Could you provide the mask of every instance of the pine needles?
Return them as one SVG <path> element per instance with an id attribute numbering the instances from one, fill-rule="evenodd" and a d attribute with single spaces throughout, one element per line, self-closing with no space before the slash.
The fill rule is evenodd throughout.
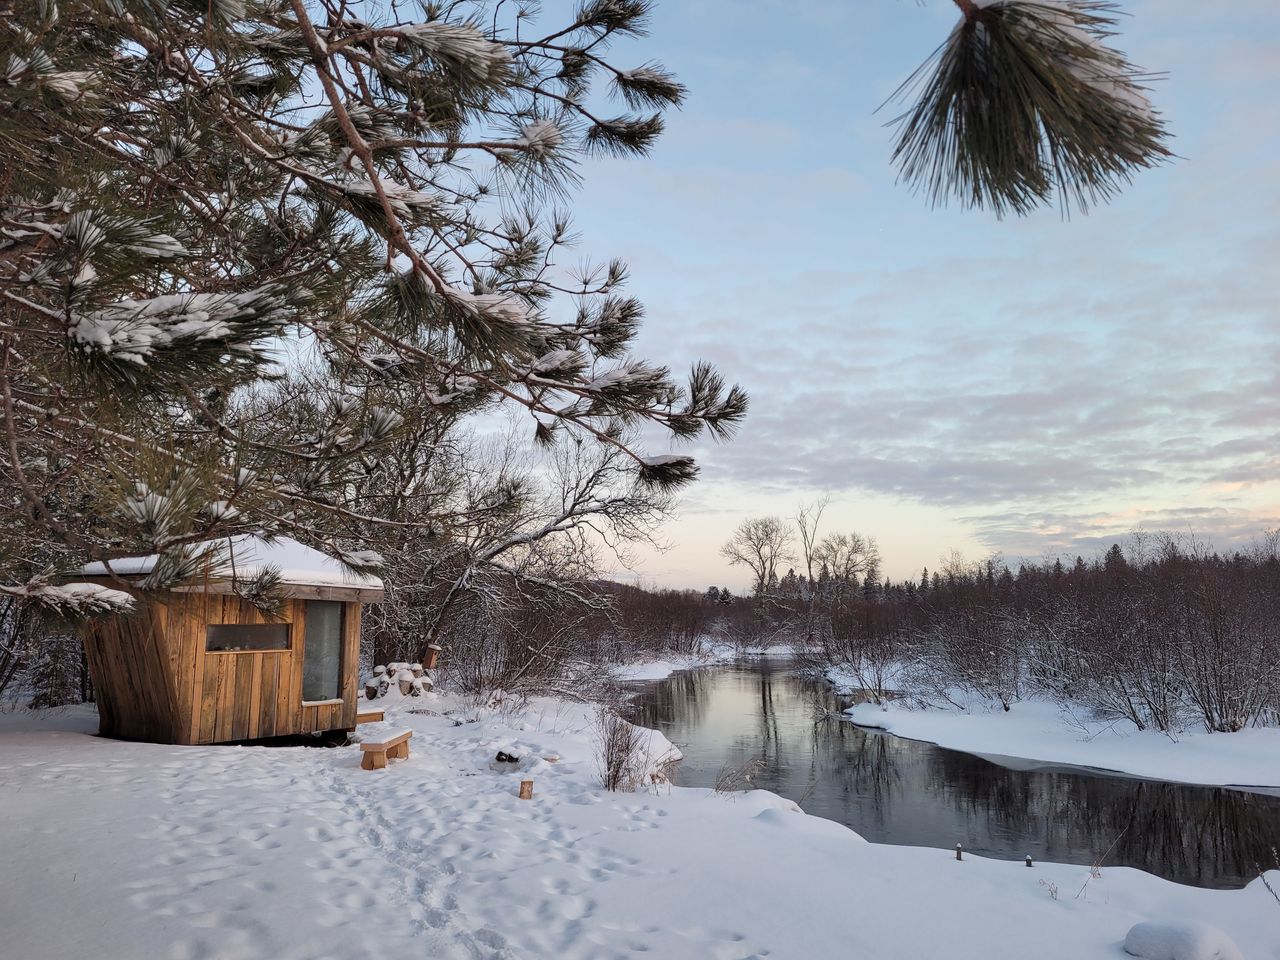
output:
<path id="1" fill-rule="evenodd" d="M 1065 213 L 1108 200 L 1129 183 L 1136 171 L 1160 164 L 1170 157 L 1163 120 L 1145 95 L 1151 79 L 1106 42 L 1114 33 L 1116 4 L 1097 0 L 999 0 L 981 3 L 957 0 L 964 16 L 943 45 L 896 91 L 894 99 L 916 94 L 915 106 L 895 120 L 901 131 L 893 154 L 902 180 L 925 192 L 936 205 L 955 199 L 965 206 L 1024 215 L 1056 198 Z"/>

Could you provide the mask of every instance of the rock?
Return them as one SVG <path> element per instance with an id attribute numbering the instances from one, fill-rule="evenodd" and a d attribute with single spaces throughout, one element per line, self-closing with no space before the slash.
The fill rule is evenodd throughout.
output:
<path id="1" fill-rule="evenodd" d="M 1127 953 L 1142 960 L 1243 960 L 1243 955 L 1227 935 L 1215 927 L 1200 922 L 1170 921 L 1140 923 L 1131 928 L 1126 937 L 1123 946 Z"/>

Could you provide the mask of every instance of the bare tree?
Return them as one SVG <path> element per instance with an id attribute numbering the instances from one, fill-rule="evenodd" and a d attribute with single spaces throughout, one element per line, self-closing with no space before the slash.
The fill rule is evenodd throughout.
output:
<path id="1" fill-rule="evenodd" d="M 835 582 L 851 587 L 855 582 L 858 575 L 879 567 L 880 557 L 878 546 L 874 538 L 864 536 L 855 532 L 831 534 L 825 537 L 817 547 L 816 556 L 818 562 L 826 566 Z"/>
<path id="2" fill-rule="evenodd" d="M 776 516 L 744 519 L 734 531 L 729 541 L 722 546 L 721 555 L 733 565 L 746 566 L 753 574 L 753 590 L 758 597 L 763 595 L 769 582 L 777 577 L 778 565 L 792 560 L 793 533 L 785 520 Z"/>

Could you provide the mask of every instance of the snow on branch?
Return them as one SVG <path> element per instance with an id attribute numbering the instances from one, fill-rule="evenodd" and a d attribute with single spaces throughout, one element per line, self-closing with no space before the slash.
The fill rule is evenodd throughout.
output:
<path id="1" fill-rule="evenodd" d="M 516 145 L 525 149 L 536 156 L 544 156 L 550 154 L 563 143 L 563 134 L 555 123 L 546 119 L 538 119 L 522 127 L 520 137 L 515 141 Z"/>
<path id="2" fill-rule="evenodd" d="M 57 585 L 38 579 L 16 587 L 0 584 L 0 593 L 31 603 L 52 615 L 65 617 L 88 616 L 116 613 L 126 613 L 134 610 L 135 600 L 130 594 L 98 584 L 79 582 Z"/>
<path id="3" fill-rule="evenodd" d="M 480 84 L 492 84 L 500 81 L 505 77 L 510 66 L 510 54 L 502 44 L 491 41 L 472 25 L 433 21 L 399 26 L 395 30 L 411 51 L 431 60 L 459 80 Z"/>
<path id="4" fill-rule="evenodd" d="M 233 351 L 246 352 L 250 342 L 281 326 L 292 315 L 282 294 L 275 285 L 237 293 L 199 293 L 166 295 L 144 300 L 125 300 L 93 312 L 74 314 L 68 328 L 68 338 L 83 352 L 143 366 L 159 353 L 216 341 Z"/>

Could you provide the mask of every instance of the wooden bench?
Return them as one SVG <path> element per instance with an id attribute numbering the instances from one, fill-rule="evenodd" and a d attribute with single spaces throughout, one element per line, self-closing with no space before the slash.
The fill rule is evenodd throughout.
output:
<path id="1" fill-rule="evenodd" d="M 381 708 L 358 708 L 357 713 L 357 724 L 380 722 L 385 721 L 385 711 Z"/>
<path id="2" fill-rule="evenodd" d="M 363 739 L 360 745 L 362 752 L 361 768 L 369 770 L 386 768 L 388 759 L 407 759 L 409 755 L 408 742 L 412 735 L 412 730 L 405 730 L 392 731 Z"/>

